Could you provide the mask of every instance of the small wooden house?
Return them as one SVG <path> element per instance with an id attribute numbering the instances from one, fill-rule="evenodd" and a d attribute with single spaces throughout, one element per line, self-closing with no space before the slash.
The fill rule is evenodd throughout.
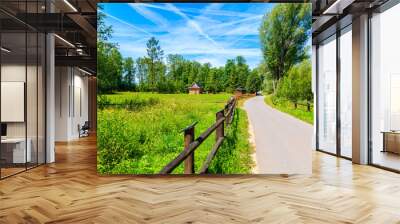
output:
<path id="1" fill-rule="evenodd" d="M 238 87 L 240 88 L 235 89 L 234 94 L 237 100 L 238 99 L 242 96 L 242 95 L 246 93 L 244 88 Z"/>
<path id="2" fill-rule="evenodd" d="M 195 83 L 190 87 L 189 88 L 189 94 L 201 94 L 202 90 L 202 88 L 196 83 Z"/>

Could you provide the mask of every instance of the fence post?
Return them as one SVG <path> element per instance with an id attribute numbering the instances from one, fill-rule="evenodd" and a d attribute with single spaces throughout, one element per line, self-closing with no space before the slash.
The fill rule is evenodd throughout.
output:
<path id="1" fill-rule="evenodd" d="M 236 112 L 237 101 L 236 99 L 233 103 L 233 106 L 234 108 L 232 113 L 231 124 L 233 120 Z"/>
<path id="2" fill-rule="evenodd" d="M 184 146 L 185 150 L 188 150 L 190 144 L 194 141 L 195 133 L 194 125 L 192 125 L 184 130 Z M 184 164 L 184 174 L 193 174 L 195 173 L 194 164 L 194 152 L 193 152 L 185 159 Z"/>
<path id="3" fill-rule="evenodd" d="M 216 122 L 218 122 L 222 117 L 224 121 L 224 122 L 220 123 L 215 130 L 216 132 L 216 141 L 215 139 L 216 143 L 217 143 L 219 139 L 224 137 L 224 128 L 225 117 L 224 113 L 225 109 L 222 110 L 216 113 Z M 208 168 L 203 172 L 208 173 Z"/>
<path id="4" fill-rule="evenodd" d="M 231 104 L 232 111 L 229 115 L 229 118 L 228 123 L 231 124 L 233 120 L 234 114 L 235 112 L 236 100 L 233 100 Z"/>
<path id="5" fill-rule="evenodd" d="M 220 137 L 224 137 L 224 122 L 220 124 L 216 129 L 216 140 L 217 142 Z M 222 110 L 216 113 L 216 121 L 217 123 L 219 119 L 224 118 L 224 110 Z"/>
<path id="6" fill-rule="evenodd" d="M 229 111 L 229 102 L 225 105 L 224 110 L 224 115 L 229 115 L 227 114 Z M 226 116 L 225 118 L 225 122 L 224 122 L 227 127 L 228 124 L 228 117 L 230 116 Z"/>

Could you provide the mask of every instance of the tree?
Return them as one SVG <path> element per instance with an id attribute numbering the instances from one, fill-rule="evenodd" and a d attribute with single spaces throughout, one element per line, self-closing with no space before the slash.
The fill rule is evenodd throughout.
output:
<path id="1" fill-rule="evenodd" d="M 287 99 L 288 100 L 292 102 L 295 106 L 296 109 L 297 107 L 297 103 L 300 98 L 299 82 L 298 77 L 298 73 L 294 71 L 296 69 L 294 69 L 290 71 L 288 75 L 283 78 L 279 84 L 277 94 L 278 97 Z"/>
<path id="2" fill-rule="evenodd" d="M 262 87 L 263 91 L 268 94 L 272 94 L 276 92 L 275 90 L 276 88 L 276 83 L 274 79 L 273 79 L 271 74 L 270 73 L 266 73 L 263 80 Z"/>
<path id="3" fill-rule="evenodd" d="M 208 77 L 209 79 L 209 74 L 211 70 L 211 65 L 210 63 L 206 63 L 202 65 L 201 64 L 200 69 L 198 75 L 196 79 L 196 83 L 197 83 L 201 86 L 205 87 Z"/>
<path id="4" fill-rule="evenodd" d="M 97 55 L 97 59 L 98 65 L 97 69 L 98 85 L 98 89 L 100 93 L 106 93 L 111 92 L 118 89 L 119 85 L 122 81 L 122 73 L 123 69 L 122 62 L 122 57 L 118 49 L 117 45 L 112 43 L 108 42 L 112 35 L 112 26 L 107 26 L 104 22 L 105 14 L 101 13 L 98 14 L 98 18 Z"/>
<path id="5" fill-rule="evenodd" d="M 306 100 L 307 104 L 307 109 L 308 111 L 312 110 L 310 105 L 313 100 L 314 94 L 313 96 L 312 87 L 312 73 L 311 62 L 308 58 L 308 60 L 304 60 L 301 64 L 298 65 L 298 71 L 301 76 L 301 80 L 300 87 L 301 91 L 300 96 L 301 99 Z"/>
<path id="6" fill-rule="evenodd" d="M 155 91 L 161 76 L 160 72 L 162 72 L 162 68 L 160 66 L 161 62 L 162 64 L 163 55 L 164 53 L 159 44 L 159 41 L 157 40 L 153 37 L 151 37 L 147 42 L 146 44 L 147 48 L 147 56 L 149 60 L 148 61 L 149 65 L 148 66 L 148 84 L 151 91 Z"/>
<path id="7" fill-rule="evenodd" d="M 190 61 L 188 62 L 189 70 L 189 75 L 188 79 L 189 79 L 188 87 L 194 83 L 194 82 L 198 82 L 199 80 L 198 78 L 201 67 L 201 64 L 198 62 L 194 61 Z"/>
<path id="8" fill-rule="evenodd" d="M 236 71 L 236 65 L 234 60 L 232 59 L 228 59 L 225 65 L 225 69 L 226 83 L 227 83 L 225 89 L 228 92 L 232 92 L 238 87 L 237 82 L 238 84 L 238 77 Z"/>
<path id="9" fill-rule="evenodd" d="M 167 79 L 165 75 L 166 73 L 166 65 L 161 61 L 157 61 L 155 65 L 156 71 L 156 91 L 158 92 L 167 93 L 171 91 L 170 84 Z"/>
<path id="10" fill-rule="evenodd" d="M 215 69 L 216 88 L 216 92 L 221 92 L 226 91 L 226 87 L 227 79 L 225 75 L 225 69 L 224 67 L 220 67 Z"/>
<path id="11" fill-rule="evenodd" d="M 292 4 L 279 4 L 264 16 L 262 23 L 259 29 L 260 40 L 263 54 L 264 63 L 274 79 L 279 81 L 283 77 L 285 76 L 292 66 L 300 62 L 308 57 L 308 51 L 307 42 L 309 38 L 311 30 L 311 17 L 312 19 L 310 4 L 302 3 L 294 3 Z"/>
<path id="12" fill-rule="evenodd" d="M 175 54 L 171 54 L 167 56 L 167 78 L 169 81 L 170 85 L 172 85 L 173 92 L 185 92 L 186 85 L 187 81 L 187 77 L 185 76 L 184 75 L 183 69 L 184 69 L 185 60 L 182 55 Z"/>
<path id="13" fill-rule="evenodd" d="M 103 6 L 100 4 L 99 3 L 98 8 L 99 10 L 97 14 L 97 40 L 100 41 L 106 42 L 111 36 L 113 31 L 111 26 L 107 26 L 104 21 L 104 20 L 106 16 L 101 10 L 103 10 Z"/>
<path id="14" fill-rule="evenodd" d="M 278 91 L 278 96 L 285 98 L 291 101 L 297 109 L 297 103 L 302 100 L 307 101 L 308 109 L 310 111 L 310 104 L 313 98 L 313 95 L 311 87 L 311 65 L 310 60 L 305 60 L 301 63 L 296 65 L 297 66 L 292 67 L 287 76 L 284 77 L 279 86 Z"/>
<path id="15" fill-rule="evenodd" d="M 130 57 L 129 57 L 124 60 L 123 67 L 125 75 L 124 74 L 123 84 L 126 90 L 130 90 L 130 91 L 134 90 L 135 84 L 135 71 L 134 60 Z"/>
<path id="16" fill-rule="evenodd" d="M 249 68 L 244 57 L 240 56 L 237 56 L 235 60 L 236 62 L 236 74 L 234 75 L 238 76 L 235 78 L 237 79 L 236 81 L 235 88 L 245 88 L 247 83 L 246 84 L 249 75 L 250 73 Z"/>
<path id="17" fill-rule="evenodd" d="M 216 93 L 218 90 L 218 84 L 216 78 L 217 69 L 213 68 L 211 68 L 208 74 L 208 76 L 205 84 L 204 89 L 208 92 Z"/>
<path id="18" fill-rule="evenodd" d="M 99 42 L 97 47 L 98 49 L 97 57 L 98 63 L 97 73 L 98 79 L 98 88 L 100 93 L 108 93 L 117 90 L 119 85 L 122 80 L 123 64 L 123 60 L 122 56 L 118 50 L 115 46 L 109 43 L 105 42 Z"/>
<path id="19" fill-rule="evenodd" d="M 148 59 L 143 57 L 140 57 L 136 59 L 136 76 L 138 80 L 138 87 L 139 91 L 147 91 L 148 89 L 146 83 L 147 85 L 147 80 L 148 66 L 147 68 L 148 62 L 147 64 Z"/>
<path id="20" fill-rule="evenodd" d="M 113 91 L 118 90 L 119 84 L 122 83 L 123 65 L 123 58 L 121 54 L 118 49 L 119 48 L 113 47 L 110 52 L 108 56 L 108 60 L 107 65 L 108 69 L 107 74 L 108 72 L 107 78 L 108 76 L 110 84 L 109 89 L 109 91 Z"/>
<path id="21" fill-rule="evenodd" d="M 253 69 L 250 74 L 247 78 L 246 87 L 246 91 L 250 93 L 254 93 L 260 90 L 261 88 L 262 80 L 257 70 L 258 69 Z"/>

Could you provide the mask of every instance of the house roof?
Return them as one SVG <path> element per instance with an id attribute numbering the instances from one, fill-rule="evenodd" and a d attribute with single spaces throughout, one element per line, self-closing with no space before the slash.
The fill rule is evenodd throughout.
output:
<path id="1" fill-rule="evenodd" d="M 196 83 L 195 83 L 190 87 L 188 88 L 192 89 L 200 89 L 201 87 Z"/>
<path id="2" fill-rule="evenodd" d="M 239 87 L 234 90 L 238 91 L 244 91 L 245 89 L 241 87 Z"/>

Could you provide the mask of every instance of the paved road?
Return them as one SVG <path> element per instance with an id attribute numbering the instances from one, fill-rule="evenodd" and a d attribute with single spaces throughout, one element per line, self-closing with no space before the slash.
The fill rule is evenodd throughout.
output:
<path id="1" fill-rule="evenodd" d="M 257 171 L 261 174 L 311 174 L 312 166 L 312 143 L 313 129 L 312 125 L 306 123 L 286 114 L 272 108 L 264 103 L 264 96 L 257 96 L 246 101 L 244 107 L 247 112 L 254 131 L 256 149 Z"/>

